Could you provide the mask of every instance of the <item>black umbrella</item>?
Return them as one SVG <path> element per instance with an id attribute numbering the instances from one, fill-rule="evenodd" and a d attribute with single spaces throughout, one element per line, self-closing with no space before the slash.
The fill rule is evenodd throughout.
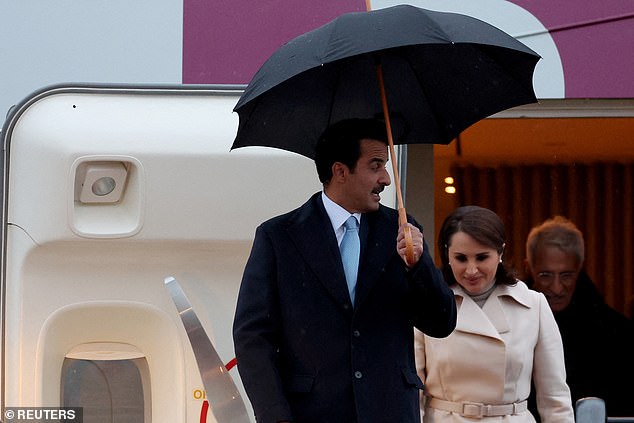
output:
<path id="1" fill-rule="evenodd" d="M 536 102 L 532 81 L 533 74 L 539 55 L 506 33 L 489 24 L 469 16 L 428 10 L 408 5 L 398 6 L 372 11 L 347 13 L 314 30 L 293 39 L 274 52 L 253 77 L 234 109 L 239 114 L 239 128 L 231 149 L 246 146 L 267 146 L 292 151 L 313 159 L 317 139 L 330 124 L 346 118 L 383 117 L 386 121 L 399 204 L 403 208 L 393 152 L 393 144 L 417 143 L 448 144 L 462 131 L 479 120 L 510 107 Z"/>
<path id="2" fill-rule="evenodd" d="M 490 115 L 514 106 L 536 102 L 531 78 L 539 55 L 506 33 L 487 23 L 466 15 L 433 11 L 407 5 L 400 5 L 375 11 L 347 13 L 314 30 L 293 39 L 274 52 L 253 77 L 234 109 L 239 115 L 239 129 L 232 148 L 255 145 L 281 148 L 313 158 L 315 141 L 327 126 L 344 118 L 382 116 L 382 106 L 375 66 L 379 62 L 383 70 L 385 91 L 390 114 L 402 118 L 404 133 L 394 142 L 447 144 L 470 125 Z"/>

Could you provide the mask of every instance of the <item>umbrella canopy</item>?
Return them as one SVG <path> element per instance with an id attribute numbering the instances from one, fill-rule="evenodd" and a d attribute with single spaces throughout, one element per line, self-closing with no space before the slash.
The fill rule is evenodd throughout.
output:
<path id="1" fill-rule="evenodd" d="M 317 139 L 330 124 L 346 118 L 382 118 L 383 105 L 377 77 L 377 64 L 382 70 L 384 91 L 396 144 L 413 143 L 447 144 L 466 128 L 481 119 L 508 108 L 536 101 L 531 78 L 539 55 L 506 33 L 487 23 L 465 15 L 433 11 L 407 5 L 398 6 L 373 11 L 347 13 L 314 30 L 293 39 L 274 52 L 253 77 L 234 109 L 239 114 L 239 128 L 231 149 L 246 146 L 269 146 L 291 151 L 313 158 Z"/>

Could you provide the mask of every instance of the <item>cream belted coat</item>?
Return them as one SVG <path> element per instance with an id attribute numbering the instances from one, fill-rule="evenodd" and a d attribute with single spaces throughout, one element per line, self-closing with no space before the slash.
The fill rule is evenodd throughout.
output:
<path id="1" fill-rule="evenodd" d="M 529 411 L 523 411 L 518 414 L 499 417 L 484 417 L 475 419 L 461 414 L 424 406 L 427 396 L 456 403 L 472 402 L 493 405 L 518 403 L 528 399 L 531 387 L 531 379 L 535 382 L 539 412 L 543 423 L 575 423 L 569 388 L 566 383 L 562 340 L 552 313 L 543 294 L 528 289 L 524 282 L 518 281 L 515 286 L 497 285 L 481 309 L 458 284 L 453 287 L 458 309 L 457 327 L 448 338 L 434 338 L 416 332 L 416 360 L 418 373 L 425 385 L 424 395 L 420 401 L 424 415 L 422 419 L 425 423 L 459 423 L 479 421 L 488 421 L 522 423 L 534 423 L 534 418 Z"/>

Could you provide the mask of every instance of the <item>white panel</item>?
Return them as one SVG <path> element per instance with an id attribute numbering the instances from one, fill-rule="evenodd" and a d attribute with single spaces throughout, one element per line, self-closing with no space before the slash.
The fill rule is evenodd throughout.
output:
<path id="1" fill-rule="evenodd" d="M 165 276 L 177 276 L 223 362 L 233 359 L 231 328 L 238 288 L 256 226 L 265 219 L 297 207 L 320 188 L 313 162 L 295 154 L 268 148 L 247 148 L 229 151 L 239 122 L 232 109 L 240 93 L 221 94 L 198 91 L 130 89 L 58 89 L 42 96 L 15 116 L 9 137 L 6 266 L 4 309 L 5 341 L 4 406 L 59 406 L 60 397 L 60 375 L 65 356 L 83 344 L 97 342 L 102 346 L 129 344 L 147 359 L 151 389 L 152 419 L 153 423 L 199 422 L 203 386 L 189 342 L 164 284 Z M 112 161 L 126 163 L 128 182 L 119 202 L 85 204 L 77 201 L 75 181 L 80 163 Z M 242 387 L 235 367 L 230 373 L 241 391 Z"/>

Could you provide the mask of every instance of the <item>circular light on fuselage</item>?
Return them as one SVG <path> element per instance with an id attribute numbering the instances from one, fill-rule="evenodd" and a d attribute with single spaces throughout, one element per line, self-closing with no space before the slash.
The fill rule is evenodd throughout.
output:
<path id="1" fill-rule="evenodd" d="M 116 185 L 114 178 L 110 177 L 101 177 L 95 181 L 92 185 L 92 192 L 97 196 L 104 196 L 109 194 L 115 189 Z"/>

